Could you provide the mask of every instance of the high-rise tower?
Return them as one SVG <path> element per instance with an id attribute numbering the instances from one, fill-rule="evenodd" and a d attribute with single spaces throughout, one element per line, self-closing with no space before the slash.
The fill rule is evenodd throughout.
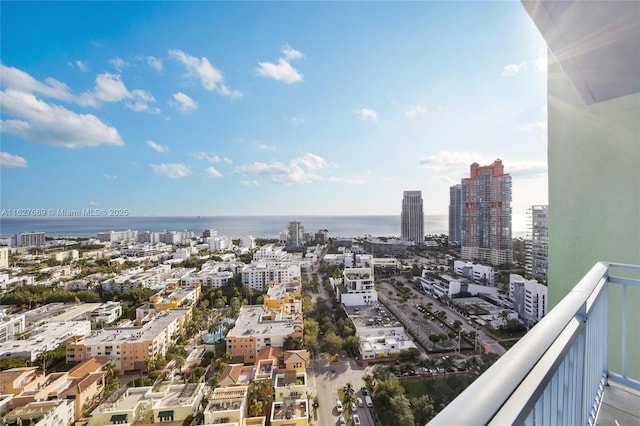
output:
<path id="1" fill-rule="evenodd" d="M 461 184 L 450 186 L 449 224 L 449 242 L 461 242 L 462 216 L 462 188 Z"/>
<path id="2" fill-rule="evenodd" d="M 403 196 L 401 218 L 401 240 L 406 241 L 411 241 L 417 244 L 422 244 L 424 241 L 424 221 L 423 202 L 421 194 L 421 191 L 404 191 Z"/>
<path id="3" fill-rule="evenodd" d="M 525 242 L 526 246 L 526 272 L 537 280 L 545 284 L 547 283 L 548 253 L 548 242 L 549 238 L 548 229 L 548 205 L 533 205 L 527 212 L 528 222 L 527 237 Z"/>
<path id="4" fill-rule="evenodd" d="M 289 222 L 287 233 L 287 242 L 286 247 L 298 247 L 303 246 L 305 242 L 304 235 L 304 228 L 301 222 L 295 221 L 291 221 L 293 222 Z"/>
<path id="5" fill-rule="evenodd" d="M 461 252 L 463 259 L 485 261 L 495 265 L 512 262 L 513 249 L 512 236 L 512 212 L 511 208 L 512 190 L 511 176 L 504 173 L 504 167 L 501 160 L 497 159 L 493 164 L 486 166 L 480 166 L 474 162 L 470 167 L 470 177 L 462 179 L 462 211 Z"/>

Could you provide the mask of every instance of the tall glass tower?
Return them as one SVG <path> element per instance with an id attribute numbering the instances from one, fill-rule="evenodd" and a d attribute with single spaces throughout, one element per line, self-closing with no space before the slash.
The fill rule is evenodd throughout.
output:
<path id="1" fill-rule="evenodd" d="M 421 191 L 404 191 L 402 203 L 401 222 L 401 240 L 414 242 L 416 244 L 422 244 L 424 241 L 424 223 L 423 200 L 421 195 Z"/>

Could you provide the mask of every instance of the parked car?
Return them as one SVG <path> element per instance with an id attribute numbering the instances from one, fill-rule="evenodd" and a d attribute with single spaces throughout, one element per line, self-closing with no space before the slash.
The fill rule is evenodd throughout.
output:
<path id="1" fill-rule="evenodd" d="M 336 403 L 336 408 L 338 413 L 342 413 L 343 411 L 342 403 L 338 400 Z"/>
<path id="2" fill-rule="evenodd" d="M 356 400 L 357 404 L 359 407 L 363 407 L 363 402 L 362 398 L 359 398 L 359 396 Z"/>
<path id="3" fill-rule="evenodd" d="M 339 420 L 339 425 L 342 426 L 346 426 L 346 421 L 344 416 L 342 415 L 340 415 Z"/>
<path id="4" fill-rule="evenodd" d="M 355 426 L 359 426 L 361 423 L 358 415 L 356 414 L 355 413 L 352 417 L 352 421 Z"/>
<path id="5" fill-rule="evenodd" d="M 355 412 L 357 409 L 356 403 L 355 402 L 351 402 L 350 408 L 351 410 L 351 412 Z"/>
<path id="6" fill-rule="evenodd" d="M 365 387 L 361 387 L 361 391 L 363 396 L 367 396 L 368 394 L 368 389 Z"/>

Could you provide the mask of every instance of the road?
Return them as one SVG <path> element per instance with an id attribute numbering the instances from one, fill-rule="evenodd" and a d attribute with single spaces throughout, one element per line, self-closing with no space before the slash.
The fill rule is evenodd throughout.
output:
<path id="1" fill-rule="evenodd" d="M 356 396 L 364 400 L 364 398 L 359 389 L 364 386 L 364 382 L 362 378 L 369 370 L 358 365 L 349 357 L 341 353 L 339 362 L 329 363 L 323 358 L 314 361 L 311 368 L 308 369 L 308 373 L 311 378 L 311 384 L 315 387 L 319 403 L 317 424 L 320 426 L 334 426 L 338 424 L 339 415 L 336 409 L 336 402 L 338 398 L 338 389 L 342 388 L 349 382 L 356 391 Z M 365 406 L 357 408 L 356 412 L 359 416 L 363 426 L 374 426 L 373 418 L 369 408 Z"/>

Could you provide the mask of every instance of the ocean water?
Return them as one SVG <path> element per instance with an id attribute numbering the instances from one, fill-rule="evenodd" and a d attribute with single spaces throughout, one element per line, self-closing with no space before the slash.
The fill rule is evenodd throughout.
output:
<path id="1" fill-rule="evenodd" d="M 40 231 L 50 236 L 94 236 L 99 232 L 115 230 L 159 231 L 166 230 L 191 230 L 199 236 L 205 229 L 216 229 L 219 235 L 233 238 L 250 235 L 255 237 L 276 238 L 286 229 L 289 222 L 300 221 L 306 232 L 313 233 L 321 229 L 328 229 L 330 237 L 387 236 L 400 236 L 400 216 L 388 216 L 218 216 L 200 217 L 196 216 L 166 217 L 57 217 L 30 218 L 6 217 L 0 219 L 0 235 L 8 236 L 20 232 Z M 425 234 L 448 234 L 448 215 L 425 215 Z"/>

